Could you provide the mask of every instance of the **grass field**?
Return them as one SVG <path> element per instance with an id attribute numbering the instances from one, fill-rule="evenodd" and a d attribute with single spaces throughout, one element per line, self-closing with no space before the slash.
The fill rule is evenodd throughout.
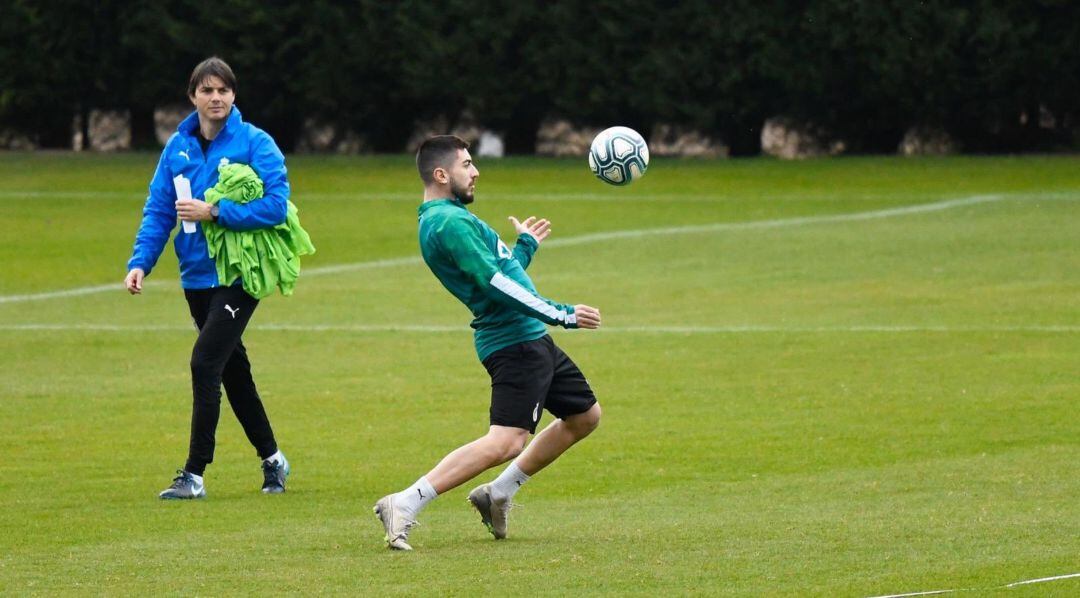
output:
<path id="1" fill-rule="evenodd" d="M 546 215 L 555 227 L 529 271 L 545 297 L 602 308 L 605 330 L 552 333 L 588 374 L 605 410 L 602 427 L 519 493 L 509 541 L 493 542 L 464 500 L 471 485 L 451 491 L 424 511 L 409 554 L 387 552 L 371 506 L 378 497 L 409 485 L 448 451 L 486 431 L 488 378 L 473 353 L 467 311 L 445 292 L 417 257 L 415 217 L 420 188 L 409 158 L 289 157 L 294 199 L 317 247 L 293 297 L 265 299 L 245 338 L 280 444 L 294 465 L 287 495 L 263 497 L 257 459 L 228 408 L 223 409 L 217 459 L 207 472 L 207 500 L 176 504 L 155 498 L 185 458 L 190 410 L 188 359 L 193 338 L 170 244 L 141 297 L 130 297 L 120 288 L 155 155 L 98 155 L 0 154 L 0 332 L 0 594 L 222 595 L 279 593 L 464 595 L 640 594 L 869 596 L 952 589 L 1001 596 L 1080 596 L 1080 576 L 1005 588 L 1015 582 L 1080 573 L 1080 158 L 1064 157 L 916 159 L 853 158 L 787 163 L 766 160 L 654 161 L 646 178 L 623 190 L 593 180 L 582 160 L 481 160 L 475 212 L 510 238 L 506 216 Z"/>

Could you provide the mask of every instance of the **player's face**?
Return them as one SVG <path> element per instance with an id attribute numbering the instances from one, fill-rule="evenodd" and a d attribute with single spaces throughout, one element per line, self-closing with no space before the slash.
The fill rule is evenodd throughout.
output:
<path id="1" fill-rule="evenodd" d="M 473 163 L 470 153 L 466 149 L 458 150 L 457 157 L 449 172 L 451 194 L 464 204 L 468 204 L 474 201 L 475 184 L 480 172 Z"/>
<path id="2" fill-rule="evenodd" d="M 214 121 L 219 122 L 225 120 L 228 116 L 235 100 L 234 91 L 230 88 L 219 78 L 211 75 L 199 83 L 190 99 L 194 105 L 199 115 L 200 121 Z"/>

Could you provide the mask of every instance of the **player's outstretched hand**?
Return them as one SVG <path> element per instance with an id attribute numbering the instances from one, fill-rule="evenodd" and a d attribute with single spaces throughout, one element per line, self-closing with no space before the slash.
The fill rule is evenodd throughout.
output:
<path id="1" fill-rule="evenodd" d="M 139 268 L 134 268 L 127 275 L 124 282 L 125 288 L 132 294 L 140 294 L 142 290 L 142 285 L 145 274 L 143 270 Z"/>
<path id="2" fill-rule="evenodd" d="M 543 241 L 550 233 L 550 221 L 542 218 L 541 219 L 531 216 L 524 221 L 519 222 L 515 217 L 511 216 L 508 218 L 515 228 L 518 234 L 530 234 L 539 243 Z"/>
<path id="3" fill-rule="evenodd" d="M 601 323 L 601 316 L 599 310 L 587 305 L 580 304 L 575 306 L 574 311 L 576 318 L 577 327 L 584 329 L 596 329 L 600 327 Z"/>

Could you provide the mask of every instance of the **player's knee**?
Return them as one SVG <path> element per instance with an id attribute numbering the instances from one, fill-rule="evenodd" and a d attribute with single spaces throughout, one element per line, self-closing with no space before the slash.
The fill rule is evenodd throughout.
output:
<path id="1" fill-rule="evenodd" d="M 529 436 L 527 431 L 503 429 L 497 432 L 492 430 L 487 436 L 487 448 L 491 463 L 504 463 L 518 456 L 525 448 L 525 444 Z"/>
<path id="2" fill-rule="evenodd" d="M 601 419 L 602 412 L 599 403 L 595 403 L 590 409 L 585 412 L 572 417 L 568 422 L 571 426 L 578 437 L 583 437 L 588 435 L 598 427 Z"/>
<path id="3" fill-rule="evenodd" d="M 586 414 L 586 424 L 588 432 L 590 433 L 596 429 L 599 425 L 601 420 L 602 411 L 599 403 L 595 403 L 591 409 Z"/>
<path id="4" fill-rule="evenodd" d="M 520 433 L 502 433 L 497 435 L 492 438 L 491 446 L 493 454 L 493 460 L 501 463 L 517 457 L 523 450 L 529 434 L 522 429 Z"/>
<path id="5" fill-rule="evenodd" d="M 506 445 L 502 458 L 504 462 L 515 458 L 523 452 L 524 447 L 524 443 L 514 443 Z"/>

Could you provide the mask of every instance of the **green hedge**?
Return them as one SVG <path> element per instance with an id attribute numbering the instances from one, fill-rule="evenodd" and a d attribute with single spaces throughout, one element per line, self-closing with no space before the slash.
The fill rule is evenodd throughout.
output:
<path id="1" fill-rule="evenodd" d="M 187 75 L 198 60 L 217 53 L 232 64 L 239 79 L 238 102 L 249 119 L 269 130 L 287 150 L 295 144 L 306 118 L 315 118 L 364 135 L 379 151 L 401 151 L 416 119 L 440 116 L 452 119 L 468 108 L 485 126 L 504 132 L 510 152 L 531 152 L 539 121 L 551 115 L 590 125 L 626 124 L 647 132 L 659 121 L 690 127 L 721 137 L 738 154 L 756 154 L 763 120 L 780 114 L 820 124 L 845 140 L 854 152 L 893 152 L 906 129 L 920 124 L 948 130 L 967 151 L 1025 151 L 1075 148 L 1080 115 L 1080 3 L 1067 0 L 915 0 L 549 1 L 311 1 L 302 5 L 285 1 L 227 0 L 212 3 L 178 0 L 166 4 L 115 0 L 0 0 L 0 127 L 30 134 L 46 147 L 69 144 L 71 116 L 96 108 L 131 110 L 136 145 L 153 146 L 153 107 L 183 101 Z"/>

